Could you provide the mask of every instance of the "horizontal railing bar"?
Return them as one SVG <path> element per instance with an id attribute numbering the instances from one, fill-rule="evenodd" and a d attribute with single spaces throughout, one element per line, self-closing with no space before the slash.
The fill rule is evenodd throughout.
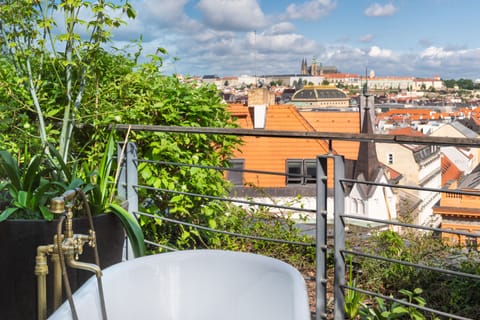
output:
<path id="1" fill-rule="evenodd" d="M 414 229 L 418 229 L 451 234 L 461 235 L 469 237 L 476 238 L 480 237 L 480 235 L 478 234 L 469 233 L 464 231 L 460 231 L 444 229 L 417 225 L 399 222 L 397 221 L 390 221 L 379 219 L 364 217 L 352 215 L 339 215 L 342 217 L 352 219 L 365 221 L 378 223 L 390 225 L 400 226 Z"/>
<path id="2" fill-rule="evenodd" d="M 144 242 L 150 245 L 151 245 L 164 249 L 171 251 L 178 251 L 178 249 L 168 246 L 159 244 L 155 242 L 151 241 L 145 239 Z"/>
<path id="3" fill-rule="evenodd" d="M 442 312 L 442 311 L 411 303 L 407 301 L 376 293 L 371 291 L 345 285 L 343 288 L 354 291 L 384 299 L 389 301 L 394 302 L 421 310 L 426 312 L 430 312 L 440 316 L 446 317 L 450 319 L 467 320 L 474 320 L 472 319 L 463 317 L 448 313 Z"/>
<path id="4" fill-rule="evenodd" d="M 281 138 L 303 138 L 327 140 L 347 140 L 352 141 L 384 143 L 407 144 L 432 144 L 444 146 L 461 146 L 480 147 L 480 139 L 470 138 L 437 137 L 425 136 L 415 136 L 395 135 L 352 133 L 324 132 L 312 132 L 298 131 L 276 130 L 259 130 L 251 129 L 229 128 L 196 127 L 167 126 L 151 125 L 116 124 L 115 128 L 119 130 L 127 130 L 174 133 L 207 134 L 215 134 L 239 136 L 247 136 Z"/>
<path id="5" fill-rule="evenodd" d="M 460 190 L 456 189 L 454 190 L 450 189 L 438 188 L 433 188 L 421 187 L 409 185 L 401 185 L 395 184 L 381 183 L 369 181 L 357 180 L 353 179 L 343 178 L 340 182 L 355 183 L 363 184 L 367 185 L 382 186 L 394 188 L 414 190 L 433 192 L 442 193 L 446 193 L 464 195 L 480 196 L 480 191 L 472 191 Z"/>
<path id="6" fill-rule="evenodd" d="M 317 245 L 314 243 L 309 243 L 292 241 L 256 236 L 248 235 L 236 233 L 223 230 L 214 229 L 207 227 L 186 222 L 161 216 L 156 215 L 138 211 L 133 212 L 139 215 L 145 216 L 156 219 L 160 219 L 169 222 L 186 226 L 192 227 L 198 229 L 237 237 L 255 240 L 265 241 L 278 243 L 285 244 L 297 245 L 302 246 L 311 246 L 313 247 Z"/>
<path id="7" fill-rule="evenodd" d="M 314 176 L 306 175 L 296 174 L 281 172 L 267 171 L 259 170 L 243 169 L 223 167 L 217 166 L 213 166 L 193 164 L 188 164 L 175 162 L 163 161 L 152 160 L 136 159 L 137 163 L 150 163 L 167 165 L 193 167 L 207 169 L 211 169 L 221 171 L 225 171 L 242 172 L 262 174 L 269 175 L 275 175 L 292 177 L 311 178 Z"/>
<path id="8" fill-rule="evenodd" d="M 456 276 L 468 278 L 476 280 L 480 280 L 480 275 L 471 274 L 440 268 L 419 264 L 409 262 L 380 256 L 369 254 L 363 252 L 351 250 L 344 250 L 341 252 L 352 255 L 360 256 L 377 260 L 380 260 L 392 263 L 400 264 L 406 266 L 415 268 L 419 268 L 427 270 L 451 275 Z"/>
<path id="9" fill-rule="evenodd" d="M 208 199 L 224 201 L 229 202 L 240 203 L 244 204 L 261 206 L 289 210 L 303 212 L 315 213 L 317 211 L 313 209 L 298 208 L 296 207 L 278 205 L 274 204 L 268 204 L 257 202 L 228 198 L 199 194 L 181 191 L 172 190 L 152 187 L 141 185 L 133 185 L 133 187 L 138 188 L 149 190 L 171 193 L 186 195 L 191 196 L 200 197 Z"/>
<path id="10" fill-rule="evenodd" d="M 472 191 L 456 189 L 432 188 L 421 187 L 409 185 L 404 185 L 392 184 L 369 181 L 344 178 L 340 181 L 347 183 L 355 183 L 369 185 L 389 187 L 403 189 L 432 192 L 456 194 L 461 195 L 465 195 L 480 196 L 480 191 Z M 155 163 L 168 165 L 183 166 L 194 167 L 208 169 L 212 169 L 222 171 L 227 171 L 244 172 L 261 174 L 272 175 L 276 175 L 290 177 L 294 177 L 311 178 L 314 176 L 307 175 L 295 174 L 271 171 L 255 170 L 231 168 L 216 166 L 199 165 L 195 164 L 189 164 L 174 162 L 151 160 L 147 160 L 135 159 L 136 162 L 141 163 Z"/>

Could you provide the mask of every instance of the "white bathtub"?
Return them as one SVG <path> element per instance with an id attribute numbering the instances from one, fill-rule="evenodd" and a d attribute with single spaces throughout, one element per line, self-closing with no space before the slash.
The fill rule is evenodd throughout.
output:
<path id="1" fill-rule="evenodd" d="M 254 254 L 227 251 L 209 250 L 196 250 L 159 254 L 135 259 L 112 266 L 103 271 L 103 282 L 108 319 L 113 320 L 130 319 L 137 320 L 149 319 L 170 320 L 257 320 L 309 320 L 310 316 L 305 282 L 300 273 L 293 267 L 276 259 Z M 96 278 L 92 276 L 74 295 L 74 302 L 80 320 L 102 319 Z M 72 319 L 67 301 L 48 319 Z"/>

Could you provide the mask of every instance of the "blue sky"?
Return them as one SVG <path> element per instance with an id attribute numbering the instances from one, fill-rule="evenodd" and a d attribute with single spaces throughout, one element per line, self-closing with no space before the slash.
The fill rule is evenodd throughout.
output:
<path id="1" fill-rule="evenodd" d="M 324 65 L 334 65 L 342 72 L 361 74 L 367 68 L 375 71 L 376 76 L 403 76 L 432 77 L 436 74 L 445 79 L 480 79 L 480 33 L 477 27 L 480 16 L 480 0 L 393 0 L 387 1 L 351 0 L 131 0 L 138 14 L 137 20 L 131 21 L 114 37 L 117 44 L 138 38 L 142 35 L 146 52 L 154 52 L 159 46 L 164 48 L 170 53 L 164 71 L 193 75 L 215 74 L 221 76 L 299 73 L 302 58 L 306 58 L 309 64 L 314 58 Z M 174 63 L 173 57 L 179 58 Z"/>

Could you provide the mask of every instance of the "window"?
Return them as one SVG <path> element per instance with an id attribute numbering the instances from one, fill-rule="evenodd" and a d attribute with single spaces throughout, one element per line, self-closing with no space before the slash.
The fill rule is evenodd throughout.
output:
<path id="1" fill-rule="evenodd" d="M 237 186 L 241 186 L 243 185 L 244 163 L 244 159 L 231 159 L 230 161 L 229 159 L 230 168 L 234 170 L 228 170 L 227 173 L 227 178 L 233 185 Z"/>
<path id="2" fill-rule="evenodd" d="M 309 183 L 316 183 L 317 168 L 316 167 L 316 160 L 314 159 L 306 159 L 308 160 L 304 160 L 304 172 L 305 176 L 304 178 L 304 182 L 308 184 Z"/>
<path id="3" fill-rule="evenodd" d="M 388 164 L 393 164 L 394 158 L 393 160 L 393 155 L 394 154 L 390 153 L 389 152 L 387 160 Z"/>
<path id="4" fill-rule="evenodd" d="M 302 184 L 303 179 L 302 174 L 302 166 L 303 160 L 287 160 L 287 174 L 286 178 L 287 180 L 287 184 Z"/>
<path id="5" fill-rule="evenodd" d="M 287 172 L 286 181 L 287 184 L 315 184 L 317 171 L 316 166 L 316 159 L 290 159 L 286 161 L 286 174 Z"/>

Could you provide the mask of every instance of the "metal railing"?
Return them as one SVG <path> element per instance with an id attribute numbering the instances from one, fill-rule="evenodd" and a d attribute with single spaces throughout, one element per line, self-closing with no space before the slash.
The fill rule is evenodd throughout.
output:
<path id="1" fill-rule="evenodd" d="M 480 235 L 462 231 L 456 231 L 389 220 L 385 220 L 365 217 L 345 212 L 345 185 L 360 184 L 411 190 L 427 191 L 452 195 L 467 195 L 480 196 L 479 192 L 472 190 L 467 191 L 436 188 L 425 188 L 409 185 L 395 185 L 370 181 L 363 181 L 345 178 L 345 164 L 342 156 L 330 154 L 317 156 L 316 193 L 316 209 L 295 208 L 296 211 L 302 211 L 316 216 L 315 243 L 293 242 L 281 239 L 275 239 L 235 233 L 223 230 L 219 230 L 174 219 L 164 216 L 153 215 L 140 210 L 138 195 L 139 189 L 178 194 L 256 206 L 268 206 L 284 209 L 292 209 L 291 207 L 275 204 L 262 203 L 246 200 L 191 193 L 183 191 L 163 189 L 139 184 L 137 167 L 143 160 L 137 157 L 135 144 L 128 142 L 127 146 L 123 155 L 123 163 L 119 181 L 119 195 L 128 200 L 129 211 L 136 216 L 140 215 L 157 219 L 161 219 L 165 222 L 247 239 L 316 247 L 316 298 L 315 311 L 313 315 L 315 319 L 345 319 L 345 292 L 349 290 L 416 308 L 420 311 L 451 319 L 469 319 L 461 316 L 419 305 L 375 292 L 347 285 L 346 278 L 347 268 L 346 257 L 358 257 L 442 273 L 446 275 L 466 278 L 475 281 L 480 280 L 479 275 L 396 259 L 355 249 L 346 249 L 347 231 L 347 220 L 351 221 L 355 220 L 395 227 L 411 228 L 433 233 L 449 233 L 476 240 Z M 480 148 L 480 141 L 476 139 L 429 137 L 392 136 L 373 134 L 350 134 L 315 132 L 277 131 L 238 129 L 118 125 L 116 129 L 189 134 L 216 134 L 278 138 L 305 139 L 305 138 L 330 141 L 339 140 L 409 144 L 424 144 L 442 146 L 452 146 Z M 328 177 L 333 177 L 333 247 L 329 241 L 327 227 L 330 223 L 327 219 L 329 209 L 327 203 L 329 192 L 327 184 Z M 327 263 L 329 254 L 333 254 L 333 288 L 333 308 L 327 305 L 327 295 L 329 280 L 327 276 L 329 268 Z M 188 166 L 225 171 L 238 169 L 185 164 L 159 161 L 154 163 L 166 165 Z M 246 171 L 264 174 L 285 175 L 287 173 L 246 170 Z M 147 239 L 148 244 L 161 247 L 167 250 L 175 250 L 175 248 L 163 246 Z M 329 171 L 328 161 L 333 161 L 333 172 Z"/>

